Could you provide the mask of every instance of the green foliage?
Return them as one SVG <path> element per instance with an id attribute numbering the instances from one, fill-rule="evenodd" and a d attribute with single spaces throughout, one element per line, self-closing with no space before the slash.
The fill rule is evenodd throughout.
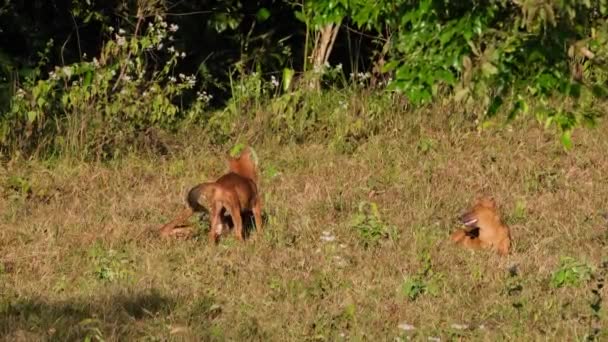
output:
<path id="1" fill-rule="evenodd" d="M 8 178 L 7 187 L 11 192 L 8 198 L 16 198 L 23 199 L 32 193 L 32 186 L 30 181 L 26 178 L 18 176 L 12 176 Z"/>
<path id="2" fill-rule="evenodd" d="M 571 148 L 571 130 L 583 124 L 593 125 L 600 113 L 596 108 L 597 101 L 606 98 L 606 64 L 608 53 L 607 1 L 529 1 L 512 3 L 504 0 L 480 1 L 473 0 L 463 1 L 425 0 L 417 2 L 402 0 L 373 2 L 320 0 L 307 2 L 310 13 L 299 17 L 316 19 L 311 24 L 340 23 L 347 17 L 363 30 L 372 28 L 381 32 L 392 32 L 385 39 L 390 45 L 388 62 L 382 69 L 395 75 L 388 88 L 405 93 L 412 104 L 428 103 L 448 91 L 455 99 L 470 106 L 482 104 L 487 116 L 493 116 L 506 104 L 509 119 L 520 113 L 531 112 L 548 127 L 554 126 L 559 129 L 563 146 Z"/>
<path id="3" fill-rule="evenodd" d="M 88 254 L 92 261 L 94 266 L 93 273 L 96 279 L 106 282 L 128 281 L 132 280 L 133 272 L 131 265 L 132 261 L 127 253 L 123 251 L 119 251 L 112 249 L 107 249 L 98 243 L 90 249 Z"/>
<path id="4" fill-rule="evenodd" d="M 57 138 L 47 143 L 57 146 L 65 151 L 80 150 L 86 155 L 90 153 L 102 158 L 117 153 L 118 146 L 123 146 L 140 131 L 152 125 L 167 126 L 175 122 L 180 108 L 173 102 L 187 89 L 193 89 L 196 77 L 182 74 L 173 77 L 173 70 L 179 59 L 185 57 L 185 53 L 177 51 L 171 44 L 169 36 L 179 28 L 173 24 L 169 25 L 157 15 L 143 30 L 141 35 L 136 31 L 132 35 L 121 29 L 115 30 L 110 27 L 109 32 L 113 37 L 103 47 L 98 57 L 62 67 L 55 67 L 48 78 L 28 77 L 13 99 L 9 113 L 1 119 L 0 143 L 6 146 L 16 143 L 22 146 L 38 146 L 47 139 Z M 168 54 L 168 58 L 162 68 L 154 68 L 149 56 L 156 53 Z M 198 104 L 209 100 L 199 97 Z M 145 26 L 142 17 L 138 25 Z"/>
<path id="5" fill-rule="evenodd" d="M 591 279 L 592 270 L 590 266 L 571 257 L 565 257 L 561 258 L 559 267 L 552 275 L 550 283 L 552 287 L 557 288 L 566 286 L 573 287 L 577 287 L 581 284 Z"/>
<path id="6" fill-rule="evenodd" d="M 111 5 L 98 1 L 76 2 L 57 7 L 35 0 L 34 17 L 49 11 L 59 19 L 52 23 L 27 19 L 27 8 L 16 2 L 7 2 L 0 10 L 0 21 L 8 23 L 3 40 L 32 42 L 23 48 L 0 48 L 0 101 L 0 148 L 2 152 L 65 152 L 89 158 L 110 158 L 141 144 L 141 138 L 153 128 L 172 129 L 194 123 L 207 126 L 212 142 L 224 144 L 262 121 L 268 135 L 297 142 L 323 135 L 335 149 L 349 153 L 389 121 L 386 107 L 375 108 L 353 105 L 354 99 L 336 96 L 338 90 L 369 89 L 370 105 L 391 103 L 396 93 L 405 95 L 408 104 L 423 105 L 439 99 L 462 103 L 461 110 L 473 113 L 482 129 L 489 125 L 484 121 L 502 113 L 508 121 L 522 114 L 532 116 L 548 128 L 556 127 L 564 148 L 572 148 L 572 131 L 579 126 L 593 126 L 602 113 L 598 105 L 608 99 L 608 0 L 537 0 L 517 1 L 495 0 L 385 0 L 373 2 L 361 0 L 307 0 L 296 4 L 286 1 L 170 1 L 171 14 L 190 14 L 172 16 L 176 23 L 169 25 L 163 19 L 168 10 L 156 1 Z M 339 51 L 330 55 L 335 67 L 326 65 L 306 73 L 311 60 L 310 48 L 322 47 Z M 318 44 L 327 25 L 337 28 L 330 44 Z M 309 89 L 318 76 L 325 94 L 317 94 Z M 421 152 L 426 153 L 433 145 L 421 144 Z M 202 88 L 195 96 L 195 83 Z M 110 24 L 124 26 L 114 31 Z"/>
<path id="7" fill-rule="evenodd" d="M 379 210 L 377 204 L 373 202 L 364 202 L 359 203 L 358 212 L 351 220 L 350 226 L 357 231 L 361 242 L 365 248 L 376 246 L 384 239 L 395 240 L 398 236 L 396 228 L 388 225 L 381 220 Z"/>
<path id="8" fill-rule="evenodd" d="M 439 294 L 441 282 L 441 274 L 435 273 L 432 269 L 432 264 L 430 256 L 427 252 L 423 252 L 421 257 L 422 267 L 415 275 L 405 278 L 400 290 L 401 294 L 405 296 L 412 301 L 418 298 L 420 295 L 427 294 L 434 296 Z"/>

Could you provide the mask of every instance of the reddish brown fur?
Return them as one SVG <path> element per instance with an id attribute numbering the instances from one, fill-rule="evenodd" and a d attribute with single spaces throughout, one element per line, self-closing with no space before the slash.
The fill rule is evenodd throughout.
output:
<path id="1" fill-rule="evenodd" d="M 161 236 L 179 235 L 184 233 L 184 229 L 175 228 L 198 211 L 209 210 L 211 223 L 209 234 L 209 240 L 217 243 L 224 226 L 222 219 L 222 213 L 224 209 L 230 215 L 234 224 L 236 239 L 243 240 L 243 227 L 241 213 L 246 210 L 253 211 L 256 228 L 260 233 L 262 229 L 262 220 L 261 216 L 262 204 L 258 189 L 258 179 L 257 168 L 251 156 L 251 152 L 248 147 L 238 158 L 228 158 L 229 171 L 214 182 L 201 183 L 190 190 L 187 197 L 189 207 L 185 209 L 172 221 L 161 228 Z"/>
<path id="2" fill-rule="evenodd" d="M 457 244 L 467 248 L 476 249 L 483 249 L 487 248 L 492 249 L 501 255 L 507 255 L 509 252 L 511 239 L 509 227 L 502 222 L 499 215 L 495 201 L 491 198 L 486 197 L 478 199 L 473 207 L 461 217 L 462 223 L 468 228 L 464 229 L 459 229 L 452 234 L 450 238 Z"/>

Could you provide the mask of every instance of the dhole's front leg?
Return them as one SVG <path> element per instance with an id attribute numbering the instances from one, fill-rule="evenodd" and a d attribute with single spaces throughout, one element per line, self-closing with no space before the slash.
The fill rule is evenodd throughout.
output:
<path id="1" fill-rule="evenodd" d="M 503 240 L 499 242 L 497 246 L 495 247 L 497 251 L 500 255 L 508 255 L 510 247 L 510 240 L 508 239 L 503 239 Z"/>
<path id="2" fill-rule="evenodd" d="M 212 206 L 211 215 L 211 220 L 210 229 L 208 234 L 209 242 L 211 242 L 215 244 L 217 244 L 220 232 L 219 234 L 218 229 L 218 225 L 222 225 L 223 224 L 221 218 L 221 211 L 222 207 L 214 203 Z"/>
<path id="3" fill-rule="evenodd" d="M 461 245 L 468 248 L 475 249 L 483 249 L 486 245 L 478 238 L 473 238 L 467 235 L 467 231 L 463 229 L 459 229 L 450 236 L 451 240 L 455 242 L 456 244 Z"/>

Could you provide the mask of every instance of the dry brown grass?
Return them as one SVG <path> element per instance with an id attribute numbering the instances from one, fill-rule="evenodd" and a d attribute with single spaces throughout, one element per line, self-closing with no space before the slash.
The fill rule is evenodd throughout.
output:
<path id="1" fill-rule="evenodd" d="M 170 157 L 129 157 L 111 164 L 85 164 L 66 161 L 13 163 L 0 169 L 3 193 L 0 203 L 0 334 L 6 340 L 80 340 L 87 336 L 115 340 L 391 340 L 397 337 L 490 340 L 579 340 L 587 336 L 605 337 L 605 306 L 591 306 L 608 249 L 608 153 L 608 124 L 602 123 L 597 129 L 576 131 L 574 150 L 566 153 L 553 135 L 530 123 L 517 123 L 515 127 L 479 132 L 440 111 L 429 111 L 361 144 L 352 155 L 345 155 L 319 144 L 285 145 L 270 143 L 255 145 L 262 164 L 267 223 L 263 238 L 240 245 L 230 236 L 215 248 L 207 243 L 204 233 L 198 240 L 164 242 L 154 232 L 183 206 L 185 190 L 199 181 L 216 177 L 225 169 L 220 151 L 194 144 L 175 150 Z M 452 246 L 447 238 L 457 225 L 457 217 L 478 193 L 494 195 L 512 232 L 515 246 L 509 258 L 501 258 L 488 251 L 475 253 Z M 365 242 L 351 224 L 361 201 L 376 201 L 381 212 L 379 227 L 394 226 L 399 234 L 364 248 Z M 595 277 L 576 285 L 557 288 L 550 287 L 552 273 L 557 270 L 561 256 L 570 256 L 591 266 Z M 418 275 L 417 283 L 428 288 L 411 301 L 403 287 Z M 32 188 L 30 193 L 16 185 L 19 179 Z M 416 328 L 408 332 L 398 327 L 404 322 Z M 605 286 L 598 295 L 606 297 Z M 321 240 L 332 235 L 335 241 Z"/>

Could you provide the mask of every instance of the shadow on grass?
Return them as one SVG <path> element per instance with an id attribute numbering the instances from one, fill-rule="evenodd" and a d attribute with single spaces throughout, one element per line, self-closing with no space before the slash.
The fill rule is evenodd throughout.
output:
<path id="1" fill-rule="evenodd" d="M 164 325 L 151 322 L 161 323 L 175 308 L 175 301 L 153 290 L 148 292 L 131 294 L 127 293 L 113 296 L 94 298 L 85 298 L 54 302 L 43 298 L 20 298 L 0 303 L 0 340 L 44 340 L 65 341 L 82 340 L 88 338 L 95 340 L 102 338 L 113 340 L 118 339 L 128 339 L 144 335 L 164 333 Z M 161 329 L 155 332 L 151 331 L 142 331 L 144 324 L 149 330 L 151 325 Z"/>

